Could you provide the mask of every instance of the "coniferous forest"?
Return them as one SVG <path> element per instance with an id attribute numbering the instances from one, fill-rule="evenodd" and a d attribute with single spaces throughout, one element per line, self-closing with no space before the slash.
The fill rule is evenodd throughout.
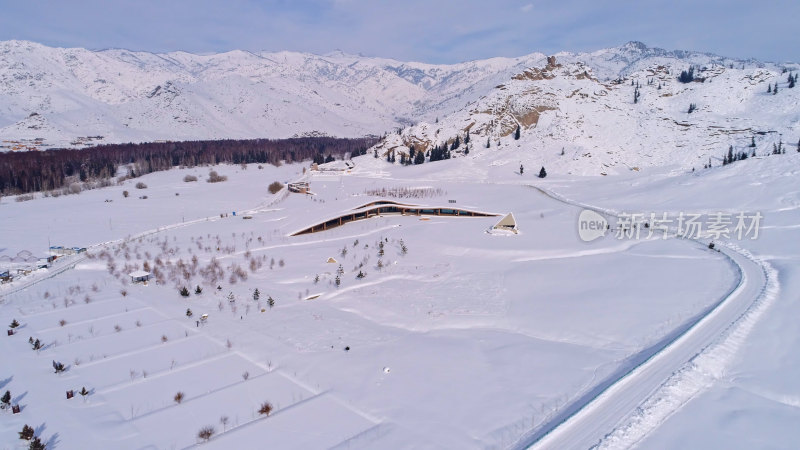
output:
<path id="1" fill-rule="evenodd" d="M 226 163 L 240 164 L 249 163 L 277 164 L 319 159 L 321 155 L 331 160 L 335 157 L 366 154 L 366 149 L 378 142 L 376 138 L 368 137 L 358 138 L 305 137 L 284 139 L 224 140 L 112 144 L 80 149 L 56 149 L 44 151 L 12 152 L 0 153 L 0 194 L 19 194 L 63 188 L 72 183 L 111 179 L 117 175 L 120 166 L 127 166 L 127 171 L 123 175 L 134 177 L 179 166 L 188 167 Z"/>

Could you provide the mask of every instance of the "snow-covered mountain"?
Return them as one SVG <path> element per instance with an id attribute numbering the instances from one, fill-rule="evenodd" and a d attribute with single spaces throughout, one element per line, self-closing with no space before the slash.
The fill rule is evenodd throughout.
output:
<path id="1" fill-rule="evenodd" d="M 341 136 L 360 136 L 404 128 L 401 134 L 390 133 L 379 148 L 380 152 L 407 152 L 410 145 L 423 150 L 471 132 L 471 151 L 482 151 L 486 144 L 518 146 L 531 159 L 558 171 L 590 174 L 613 173 L 630 168 L 676 163 L 684 167 L 698 167 L 727 151 L 729 145 L 745 148 L 754 139 L 762 152 L 781 139 L 794 143 L 800 130 L 799 89 L 788 89 L 788 76 L 800 67 L 730 59 L 710 54 L 649 48 L 637 42 L 589 53 L 558 53 L 552 58 L 536 53 L 517 58 L 499 58 L 448 65 L 413 63 L 335 53 L 322 56 L 302 53 L 252 53 L 239 51 L 199 56 L 182 52 L 159 54 L 114 49 L 101 51 L 53 48 L 25 41 L 0 41 L 0 137 L 6 150 L 18 144 L 79 146 L 102 142 L 269 137 L 322 134 Z M 680 84 L 677 75 L 693 65 L 697 81 Z M 767 94 L 767 85 L 779 86 L 778 95 Z M 521 140 L 509 139 L 519 124 Z M 689 115 L 690 104 L 698 108 Z"/>
<path id="2" fill-rule="evenodd" d="M 434 123 L 423 122 L 388 136 L 378 147 L 378 155 L 408 154 L 412 145 L 416 151 L 446 144 L 450 148 L 457 136 L 462 143 L 470 135 L 470 153 L 492 151 L 499 146 L 520 150 L 514 157 L 520 161 L 543 165 L 563 173 L 603 175 L 652 166 L 676 165 L 687 169 L 719 164 L 731 145 L 735 152 L 763 154 L 771 152 L 774 144 L 790 142 L 794 146 L 800 136 L 800 89 L 789 88 L 789 76 L 797 73 L 797 64 L 779 65 L 728 59 L 707 54 L 663 51 L 632 42 L 621 47 L 588 54 L 559 54 L 512 76 L 463 109 Z M 686 83 L 678 81 L 679 73 L 693 68 L 694 81 Z M 465 156 L 467 146 L 461 145 L 451 154 L 455 157 Z M 520 130 L 520 139 L 513 139 L 518 126 Z M 777 82 L 778 94 L 772 93 Z"/>
<path id="3" fill-rule="evenodd" d="M 181 52 L 158 54 L 120 50 L 91 51 L 83 49 L 52 48 L 26 41 L 0 41 L 0 138 L 7 140 L 43 138 L 63 146 L 79 137 L 102 135 L 105 142 L 190 139 L 288 137 L 295 135 L 324 134 L 346 137 L 382 133 L 394 127 L 454 111 L 463 106 L 462 98 L 477 97 L 500 81 L 541 59 L 542 54 L 518 58 L 498 58 L 454 65 L 432 65 L 362 57 L 336 53 L 323 56 L 286 52 L 258 54 L 240 51 L 209 55 L 197 55 Z"/>

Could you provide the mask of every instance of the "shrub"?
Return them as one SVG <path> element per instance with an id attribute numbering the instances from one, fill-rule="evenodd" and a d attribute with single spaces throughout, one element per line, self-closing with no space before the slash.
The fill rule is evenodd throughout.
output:
<path id="1" fill-rule="evenodd" d="M 141 182 L 137 182 L 135 186 L 138 189 L 146 189 L 147 187 L 147 185 L 145 183 Z"/>
<path id="2" fill-rule="evenodd" d="M 215 429 L 211 426 L 206 426 L 202 428 L 201 428 L 199 432 L 198 433 L 198 437 L 204 441 L 208 442 L 215 432 Z"/>
<path id="3" fill-rule="evenodd" d="M 32 194 L 25 194 L 23 195 L 18 195 L 15 199 L 16 202 L 22 202 L 32 200 L 34 199 L 34 195 Z"/>
<path id="4" fill-rule="evenodd" d="M 174 401 L 178 404 L 180 404 L 184 398 L 185 394 L 182 392 L 180 391 L 176 393 L 174 397 Z"/>
<path id="5" fill-rule="evenodd" d="M 200 295 L 201 294 L 203 290 L 202 289 L 199 285 L 197 285 L 195 290 L 195 294 L 198 295 Z"/>
<path id="6" fill-rule="evenodd" d="M 19 434 L 19 438 L 25 440 L 31 440 L 34 436 L 34 429 L 28 425 L 26 424 L 22 427 L 22 431 L 17 434 Z"/>
<path id="7" fill-rule="evenodd" d="M 183 179 L 184 182 L 194 182 L 198 181 L 198 178 L 196 176 L 192 175 L 186 175 Z"/>
<path id="8" fill-rule="evenodd" d="M 273 406 L 268 402 L 263 402 L 258 410 L 259 414 L 269 416 L 273 409 Z"/>
<path id="9" fill-rule="evenodd" d="M 59 324 L 61 327 L 65 326 L 67 322 L 63 319 L 62 318 L 59 322 Z"/>
<path id="10" fill-rule="evenodd" d="M 282 189 L 284 185 L 278 181 L 274 181 L 268 186 L 268 190 L 271 194 L 275 194 L 276 193 Z"/>
<path id="11" fill-rule="evenodd" d="M 219 175 L 216 171 L 212 171 L 209 173 L 209 177 L 206 181 L 210 183 L 223 182 L 227 180 L 227 176 L 225 176 Z"/>
<path id="12" fill-rule="evenodd" d="M 186 286 L 184 286 L 179 290 L 179 294 L 184 297 L 187 297 L 191 294 Z"/>
<path id="13" fill-rule="evenodd" d="M 15 319 L 14 318 L 9 326 L 9 327 L 13 329 L 18 327 L 20 325 L 18 321 Z"/>

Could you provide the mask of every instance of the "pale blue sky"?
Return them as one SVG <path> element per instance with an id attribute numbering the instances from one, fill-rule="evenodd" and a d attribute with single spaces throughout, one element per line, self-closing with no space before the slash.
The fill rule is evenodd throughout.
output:
<path id="1" fill-rule="evenodd" d="M 351 53 L 437 63 L 447 63 L 498 56 L 518 56 L 534 52 L 585 51 L 620 45 L 633 39 L 661 48 L 706 51 L 732 57 L 779 61 L 800 61 L 800 0 L 778 0 L 763 2 L 735 0 L 671 0 L 667 1 L 541 0 L 427 0 L 388 1 L 374 0 L 171 0 L 0 0 L 0 40 L 23 39 L 54 46 L 100 49 L 113 47 L 160 52 L 178 50 L 201 53 L 240 49 L 254 51 L 292 50 L 323 54 L 337 49 Z"/>

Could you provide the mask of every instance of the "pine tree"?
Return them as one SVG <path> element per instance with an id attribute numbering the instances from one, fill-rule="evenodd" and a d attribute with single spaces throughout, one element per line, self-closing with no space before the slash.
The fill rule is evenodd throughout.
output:
<path id="1" fill-rule="evenodd" d="M 521 175 L 524 174 L 524 168 L 522 164 L 520 166 L 520 173 Z"/>
<path id="2" fill-rule="evenodd" d="M 425 162 L 425 153 L 420 151 L 421 152 L 417 152 L 415 157 L 414 160 L 414 164 L 421 164 Z"/>
<path id="3" fill-rule="evenodd" d="M 486 146 L 484 147 L 489 148 L 491 147 L 490 141 L 490 138 L 488 137 L 487 136 Z"/>
<path id="4" fill-rule="evenodd" d="M 519 140 L 521 135 L 521 127 L 518 125 L 515 132 L 514 137 L 515 140 Z"/>
<path id="5" fill-rule="evenodd" d="M 31 450 L 45 450 L 46 448 L 45 444 L 41 442 L 40 438 L 38 437 L 33 437 L 29 445 L 28 449 Z"/>
<path id="6" fill-rule="evenodd" d="M 14 318 L 9 326 L 12 329 L 16 328 L 20 325 L 18 321 L 15 319 Z"/>
<path id="7" fill-rule="evenodd" d="M 270 296 L 269 295 L 267 302 L 269 307 L 272 308 L 273 308 L 275 304 L 275 300 Z"/>
<path id="8" fill-rule="evenodd" d="M 470 142 L 470 132 L 468 129 L 467 132 L 465 136 L 464 143 L 467 144 Z"/>
<path id="9" fill-rule="evenodd" d="M 729 148 L 728 155 L 727 153 L 726 159 L 723 160 L 723 163 L 726 164 L 733 162 L 733 148 L 732 144 Z"/>
<path id="10" fill-rule="evenodd" d="M 778 84 L 776 81 L 772 94 L 774 95 L 778 93 Z"/>
<path id="11" fill-rule="evenodd" d="M 188 288 L 185 286 L 184 286 L 179 290 L 179 294 L 184 297 L 188 297 L 190 294 Z"/>
<path id="12" fill-rule="evenodd" d="M 797 148 L 797 152 L 800 152 L 800 140 L 798 140 Z"/>
<path id="13" fill-rule="evenodd" d="M 81 395 L 85 398 L 90 392 L 87 390 L 85 386 L 79 391 L 80 396 Z"/>
<path id="14" fill-rule="evenodd" d="M 754 141 L 754 137 L 755 136 L 751 137 L 751 142 L 750 147 L 755 148 L 756 146 L 755 139 Z"/>
<path id="15" fill-rule="evenodd" d="M 191 310 L 192 309 L 187 308 L 185 315 L 188 317 L 192 317 L 193 313 Z"/>
<path id="16" fill-rule="evenodd" d="M 196 295 L 200 295 L 202 293 L 203 289 L 198 285 L 197 284 L 195 291 L 194 291 Z"/>
<path id="17" fill-rule="evenodd" d="M 258 288 L 255 288 L 254 292 L 253 290 L 253 299 L 254 301 L 258 301 L 260 297 L 260 292 Z"/>
<path id="18" fill-rule="evenodd" d="M 2 403 L 3 408 L 10 406 L 11 396 L 10 391 L 7 390 L 0 399 L 0 403 Z"/>
<path id="19" fill-rule="evenodd" d="M 772 84 L 770 84 L 772 83 L 768 84 L 768 88 L 767 93 L 772 93 Z"/>
<path id="20" fill-rule="evenodd" d="M 538 177 L 541 178 L 545 178 L 547 175 L 547 173 L 543 165 L 539 173 Z"/>

